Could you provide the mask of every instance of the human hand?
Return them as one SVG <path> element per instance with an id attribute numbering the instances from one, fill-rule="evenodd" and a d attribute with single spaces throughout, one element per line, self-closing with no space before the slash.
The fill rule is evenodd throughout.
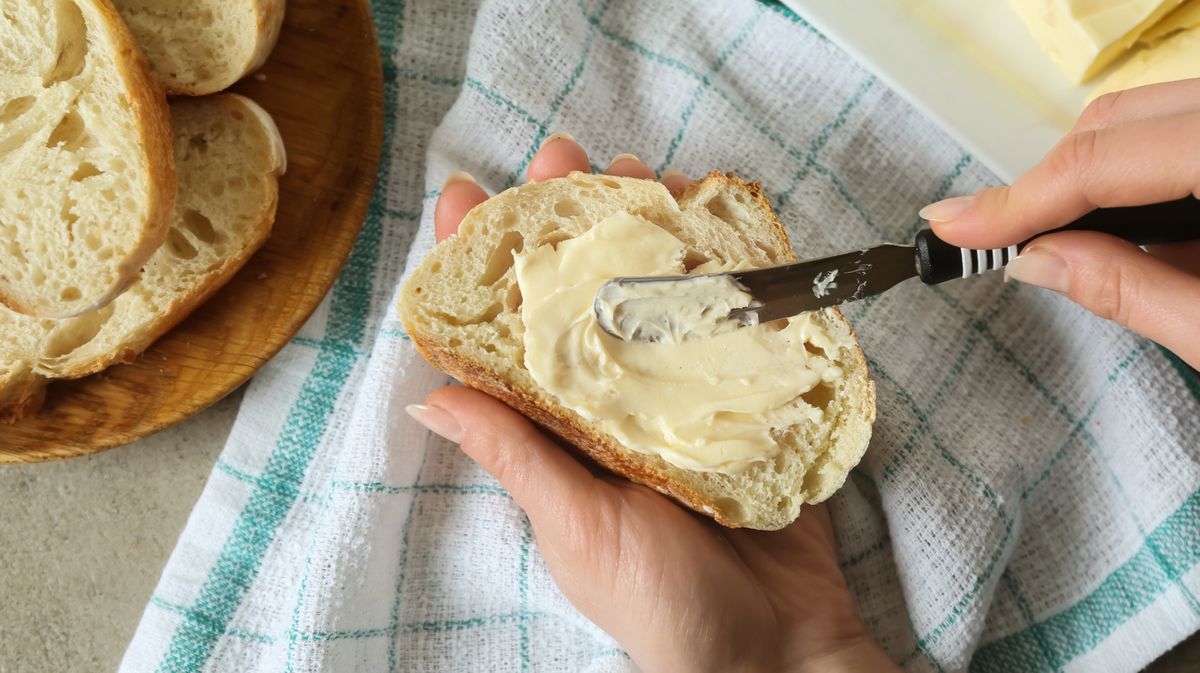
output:
<path id="1" fill-rule="evenodd" d="M 644 671 L 885 671 L 896 669 L 865 631 L 837 562 L 832 527 L 825 506 L 807 507 L 790 527 L 774 532 L 726 529 L 679 506 L 657 492 L 615 476 L 594 474 L 517 412 L 485 394 L 458 386 L 433 392 L 424 405 L 410 407 L 408 412 L 434 432 L 462 445 L 463 451 L 499 480 L 526 513 L 549 569 L 562 592 L 582 613 L 615 638 Z M 446 181 L 434 213 L 438 240 L 454 233 L 466 212 L 489 197 L 467 174 L 455 173 Z M 555 134 L 532 159 L 528 172 L 530 180 L 542 180 L 590 169 L 586 153 L 571 138 Z M 654 180 L 654 171 L 631 155 L 619 155 L 606 173 Z M 676 172 L 662 176 L 665 184 L 675 195 L 687 188 L 688 178 Z"/>
<path id="2" fill-rule="evenodd" d="M 1087 107 L 1069 134 L 1051 150 L 1041 162 L 1009 187 L 993 187 L 970 196 L 958 197 L 927 206 L 921 212 L 939 237 L 956 246 L 980 249 L 1002 248 L 1072 221 L 1096 208 L 1141 205 L 1200 195 L 1200 78 L 1131 89 L 1102 96 Z M 1200 365 L 1200 241 L 1153 247 L 1146 251 L 1115 237 L 1092 232 L 1064 232 L 1038 238 L 1005 268 L 1007 277 L 1059 292 L 1104 318 L 1113 320 L 1167 347 L 1195 368 Z"/>

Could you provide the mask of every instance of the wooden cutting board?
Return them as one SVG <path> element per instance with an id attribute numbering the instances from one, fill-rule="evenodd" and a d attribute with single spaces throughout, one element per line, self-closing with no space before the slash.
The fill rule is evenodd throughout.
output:
<path id="1" fill-rule="evenodd" d="M 383 133 L 383 97 L 380 55 L 366 0 L 289 0 L 279 43 L 265 67 L 232 89 L 257 101 L 272 114 L 282 134 L 288 153 L 288 172 L 281 180 L 278 214 L 271 237 L 230 283 L 176 328 L 156 342 L 135 364 L 117 366 L 86 379 L 51 383 L 44 407 L 38 415 L 0 428 L 0 463 L 37 462 L 89 454 L 137 440 L 199 412 L 239 387 L 296 333 L 330 288 L 350 252 L 366 214 L 375 183 Z"/>

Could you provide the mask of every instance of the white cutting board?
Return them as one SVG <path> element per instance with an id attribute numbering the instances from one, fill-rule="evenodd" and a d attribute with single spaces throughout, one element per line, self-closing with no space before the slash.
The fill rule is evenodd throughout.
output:
<path id="1" fill-rule="evenodd" d="M 809 21 L 936 122 L 1005 181 L 1010 182 L 1037 162 L 1068 129 L 1085 105 L 1092 86 L 1073 85 L 1039 47 L 1006 0 L 782 0 L 805 19 Z"/>

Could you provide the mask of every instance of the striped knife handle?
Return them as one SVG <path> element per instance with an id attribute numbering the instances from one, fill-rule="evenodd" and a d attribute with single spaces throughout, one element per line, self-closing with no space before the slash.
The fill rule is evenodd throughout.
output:
<path id="1" fill-rule="evenodd" d="M 1002 268 L 1014 259 L 1025 246 L 1042 235 L 1064 231 L 1097 231 L 1115 236 L 1140 246 L 1171 243 L 1200 239 L 1200 199 L 1187 197 L 1179 200 L 1149 205 L 1098 209 L 1061 228 L 1039 234 L 1035 237 L 1006 248 L 973 250 L 953 246 L 936 237 L 930 229 L 921 230 L 916 236 L 915 243 L 920 278 L 927 284 L 935 284 L 958 278 L 963 278 Z"/>

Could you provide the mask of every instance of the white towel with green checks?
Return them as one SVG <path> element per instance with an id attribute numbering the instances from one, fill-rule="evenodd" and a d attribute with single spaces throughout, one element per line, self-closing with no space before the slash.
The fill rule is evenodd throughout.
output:
<path id="1" fill-rule="evenodd" d="M 630 0 L 375 0 L 374 11 L 385 60 L 387 131 L 377 194 L 357 246 L 332 293 L 304 329 L 252 382 L 227 445 L 165 570 L 122 665 L 127 673 L 147 671 L 632 671 L 636 667 L 611 639 L 574 611 L 552 584 L 524 516 L 496 483 L 449 445 L 419 428 L 401 410 L 447 380 L 423 362 L 404 336 L 391 304 L 403 272 L 432 246 L 431 213 L 437 187 L 452 169 L 467 169 L 493 191 L 520 183 L 533 151 L 553 129 L 572 132 L 601 165 L 618 152 L 633 151 L 657 169 L 676 164 L 695 176 L 714 168 L 761 180 L 803 258 L 912 238 L 920 205 L 997 182 L 991 173 L 800 17 L 756 1 L 647 3 Z M 1200 381 L 1162 350 L 1047 293 L 1003 283 L 997 275 L 932 288 L 911 284 L 845 310 L 862 338 L 878 388 L 878 418 L 870 451 L 833 503 L 842 564 L 869 628 L 891 655 L 909 671 L 1136 671 L 1200 625 Z"/>

